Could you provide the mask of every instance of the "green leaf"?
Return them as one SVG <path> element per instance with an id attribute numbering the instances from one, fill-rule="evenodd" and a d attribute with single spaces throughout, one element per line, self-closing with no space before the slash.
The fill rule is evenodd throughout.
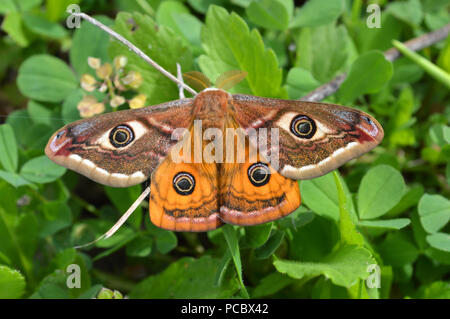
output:
<path id="1" fill-rule="evenodd" d="M 450 126 L 445 125 L 436 123 L 431 126 L 429 130 L 429 136 L 432 143 L 442 147 L 450 143 Z"/>
<path id="2" fill-rule="evenodd" d="M 260 298 L 265 296 L 269 296 L 283 289 L 287 286 L 293 283 L 295 281 L 290 277 L 285 275 L 277 272 L 273 272 L 261 279 L 257 286 L 253 289 L 251 294 L 253 298 Z"/>
<path id="3" fill-rule="evenodd" d="M 139 236 L 128 244 L 126 247 L 126 252 L 128 256 L 135 257 L 146 257 L 150 254 L 152 250 L 153 240 L 151 237 L 145 236 Z"/>
<path id="4" fill-rule="evenodd" d="M 187 1 L 192 8 L 197 11 L 201 13 L 205 14 L 210 6 L 213 5 L 223 6 L 226 0 L 187 0 Z M 250 1 L 252 0 L 248 0 Z"/>
<path id="5" fill-rule="evenodd" d="M 320 86 L 320 84 L 312 75 L 309 71 L 301 68 L 292 68 L 289 72 L 287 76 L 286 85 L 287 91 L 290 99 L 298 99 Z"/>
<path id="6" fill-rule="evenodd" d="M 128 209 L 133 202 L 135 202 L 142 192 L 141 185 L 135 185 L 135 186 L 124 188 L 117 188 L 105 186 L 104 188 L 108 197 L 117 209 L 120 214 L 124 214 Z M 133 224 L 137 230 L 141 224 L 142 220 L 142 214 L 137 213 L 132 215 L 128 220 L 128 223 Z"/>
<path id="7" fill-rule="evenodd" d="M 385 216 L 386 217 L 395 217 L 405 212 L 410 208 L 417 205 L 417 204 L 424 193 L 424 187 L 421 185 L 416 185 L 408 190 L 403 196 L 399 203 L 390 210 Z"/>
<path id="8" fill-rule="evenodd" d="M 258 259 L 264 259 L 268 258 L 273 255 L 282 243 L 284 238 L 284 233 L 285 232 L 276 230 L 277 231 L 274 231 L 271 237 L 267 240 L 265 244 L 259 247 L 255 250 L 255 257 Z"/>
<path id="9" fill-rule="evenodd" d="M 22 11 L 26 11 L 34 8 L 38 6 L 42 3 L 42 0 L 22 0 L 18 2 L 14 0 L 3 0 L 0 6 L 0 13 L 5 13 Z"/>
<path id="10" fill-rule="evenodd" d="M 446 179 L 448 184 L 450 184 L 450 161 L 446 166 Z"/>
<path id="11" fill-rule="evenodd" d="M 256 248 L 262 246 L 269 238 L 273 223 L 265 223 L 263 224 L 254 226 L 250 226 L 245 228 L 245 238 L 246 244 L 253 248 Z"/>
<path id="12" fill-rule="evenodd" d="M 335 182 L 333 178 L 333 174 L 329 173 L 321 177 L 309 180 L 301 181 L 300 186 L 302 197 L 302 201 L 312 210 L 319 215 L 328 217 L 336 221 L 339 219 L 339 214 L 340 214 L 338 193 Z M 356 214 L 354 209 L 353 202 L 350 198 L 350 194 L 345 184 L 343 182 L 344 191 L 348 199 L 346 202 L 347 208 L 353 221 L 356 221 Z"/>
<path id="13" fill-rule="evenodd" d="M 407 218 L 399 218 L 397 219 L 376 220 L 366 221 L 359 221 L 358 225 L 363 227 L 387 230 L 392 229 L 398 230 L 403 228 L 409 225 L 412 222 Z"/>
<path id="14" fill-rule="evenodd" d="M 66 98 L 63 103 L 61 113 L 64 124 L 68 124 L 77 120 L 81 119 L 80 113 L 78 109 L 77 108 L 78 103 L 82 100 L 83 96 L 83 90 L 81 89 L 80 89 L 72 91 Z"/>
<path id="15" fill-rule="evenodd" d="M 28 113 L 33 121 L 34 123 L 43 124 L 48 126 L 52 126 L 54 124 L 59 122 L 59 119 L 56 118 L 56 113 L 44 105 L 38 102 L 31 100 L 28 103 L 27 109 Z M 63 121 L 57 125 L 60 126 L 59 124 L 63 125 Z"/>
<path id="16" fill-rule="evenodd" d="M 176 74 L 176 63 L 180 63 L 183 73 L 192 69 L 193 58 L 190 50 L 176 33 L 166 26 L 157 26 L 153 20 L 149 17 L 138 13 L 131 14 L 124 12 L 120 12 L 116 17 L 114 29 L 128 40 L 138 47 L 161 66 L 172 74 Z M 144 80 L 138 91 L 148 96 L 148 101 L 151 105 L 178 99 L 178 90 L 175 84 L 151 66 L 141 58 L 116 41 L 110 43 L 109 52 L 111 56 L 116 56 L 123 55 L 127 57 L 128 63 L 125 70 L 132 70 L 140 73 Z"/>
<path id="17" fill-rule="evenodd" d="M 66 11 L 67 7 L 71 4 L 79 4 L 81 0 L 46 0 L 46 18 L 50 21 L 57 21 L 64 17 L 66 15 Z"/>
<path id="18" fill-rule="evenodd" d="M 399 171 L 388 165 L 379 165 L 372 168 L 366 173 L 361 182 L 358 192 L 358 211 L 361 219 L 373 219 L 382 216 L 395 206 L 401 199 L 405 191 L 405 184 L 402 176 Z"/>
<path id="19" fill-rule="evenodd" d="M 44 219 L 42 222 L 41 228 L 39 232 L 39 237 L 44 238 L 50 236 L 63 229 L 69 227 L 72 223 L 72 216 L 70 207 L 65 203 L 57 201 L 53 201 L 51 202 L 46 202 L 43 206 Z"/>
<path id="20" fill-rule="evenodd" d="M 102 285 L 98 284 L 99 285 L 95 285 L 85 291 L 85 292 L 78 296 L 79 299 L 93 299 L 97 296 L 99 292 L 102 288 Z"/>
<path id="21" fill-rule="evenodd" d="M 450 284 L 449 282 L 441 281 L 437 281 L 430 284 L 422 289 L 420 289 L 420 292 L 417 298 L 426 299 L 446 299 L 446 300 L 450 299 Z"/>
<path id="22" fill-rule="evenodd" d="M 450 235 L 446 233 L 442 233 L 438 232 L 433 234 L 426 237 L 427 242 L 433 247 L 440 250 L 448 252 L 450 252 Z"/>
<path id="23" fill-rule="evenodd" d="M 21 176 L 28 180 L 32 182 L 39 183 L 49 183 L 54 181 L 62 176 L 66 172 L 65 168 L 56 164 L 47 158 L 48 157 L 44 155 L 32 159 L 25 163 L 22 167 L 20 172 Z"/>
<path id="24" fill-rule="evenodd" d="M 336 285 L 346 287 L 350 287 L 357 283 L 359 280 L 367 278 L 369 274 L 367 270 L 368 265 L 375 263 L 369 251 L 364 248 L 353 246 L 343 246 L 324 258 L 319 262 L 302 262 L 283 260 L 278 260 L 274 261 L 274 265 L 277 271 L 287 274 L 293 278 L 298 279 L 310 279 L 322 275 L 331 280 Z"/>
<path id="25" fill-rule="evenodd" d="M 330 253 L 339 241 L 340 237 L 337 223 L 333 220 L 315 214 L 315 218 L 309 223 L 298 229 L 290 229 L 287 233 L 292 232 L 292 238 L 289 238 L 289 256 L 293 259 L 307 261 L 317 261 Z"/>
<path id="26" fill-rule="evenodd" d="M 414 145 L 416 141 L 414 132 L 410 126 L 414 123 L 414 119 L 412 117 L 414 110 L 415 103 L 413 89 L 409 86 L 405 86 L 401 92 L 394 109 L 393 115 L 390 120 L 389 125 L 392 131 L 390 138 L 391 146 L 403 146 Z"/>
<path id="27" fill-rule="evenodd" d="M 356 245 L 360 247 L 364 246 L 364 239 L 362 235 L 357 231 L 355 225 L 352 221 L 348 208 L 347 200 L 351 200 L 345 193 L 340 179 L 338 174 L 334 170 L 333 175 L 338 193 L 339 209 L 339 223 L 341 242 L 343 244 L 352 245 Z"/>
<path id="28" fill-rule="evenodd" d="M 251 94 L 258 96 L 271 97 L 282 97 L 286 95 L 281 87 L 282 79 L 282 71 L 278 66 L 275 53 L 270 49 L 265 49 L 261 36 L 256 29 L 250 32 L 244 20 L 235 13 L 228 14 L 225 9 L 215 6 L 211 6 L 206 17 L 206 24 L 202 31 L 202 43 L 206 54 L 200 56 L 198 62 L 201 70 L 208 78 L 214 82 L 218 76 L 227 71 L 234 70 L 246 71 L 248 73 L 247 77 L 230 91 L 235 92 Z"/>
<path id="29" fill-rule="evenodd" d="M 17 188 L 18 187 L 22 186 L 29 185 L 34 188 L 37 187 L 34 185 L 30 182 L 22 177 L 18 174 L 13 172 L 8 172 L 1 170 L 0 171 L 0 178 Z"/>
<path id="30" fill-rule="evenodd" d="M 187 44 L 192 44 L 195 48 L 194 53 L 201 53 L 201 42 L 200 37 L 202 22 L 196 17 L 190 14 L 189 9 L 181 3 L 176 1 L 164 1 L 158 8 L 156 15 L 156 21 L 161 25 L 165 25 L 169 27 L 183 38 Z"/>
<path id="31" fill-rule="evenodd" d="M 423 17 L 423 13 L 421 3 L 419 0 L 410 0 L 406 1 L 402 1 L 398 2 L 390 3 L 385 11 L 390 13 L 400 20 L 406 23 L 414 26 L 418 26 L 421 22 Z"/>
<path id="32" fill-rule="evenodd" d="M 436 233 L 441 229 L 449 222 L 450 218 L 450 201 L 444 197 L 440 195 L 434 195 L 424 194 L 420 200 L 418 206 L 418 210 L 422 226 L 429 233 Z"/>
<path id="33" fill-rule="evenodd" d="M 297 9 L 294 17 L 289 25 L 290 28 L 303 27 L 315 27 L 331 23 L 335 21 L 342 13 L 344 9 L 344 1 L 338 0 L 310 0 L 305 3 L 302 7 Z"/>
<path id="34" fill-rule="evenodd" d="M 216 285 L 220 287 L 222 284 L 226 274 L 227 270 L 232 258 L 229 252 L 229 250 L 227 250 L 223 256 L 222 258 L 217 272 L 215 281 Z"/>
<path id="35" fill-rule="evenodd" d="M 158 274 L 147 278 L 138 284 L 130 293 L 130 298 L 173 298 L 182 299 L 187 298 L 191 299 L 202 298 L 230 298 L 236 291 L 239 287 L 234 280 L 224 281 L 223 285 L 219 287 L 215 284 L 215 278 L 219 265 L 220 261 L 207 256 L 204 256 L 199 259 L 187 257 L 182 258 L 170 264 L 165 270 Z"/>
<path id="36" fill-rule="evenodd" d="M 67 31 L 60 25 L 56 23 L 48 21 L 48 20 L 40 16 L 29 13 L 23 13 L 23 19 L 25 26 L 35 34 L 53 39 L 59 39 L 63 38 L 67 36 Z"/>
<path id="37" fill-rule="evenodd" d="M 319 27 L 311 28 L 306 27 L 301 29 L 296 39 L 297 48 L 295 66 L 309 71 L 315 79 L 321 83 L 325 83 L 329 81 L 338 74 L 343 72 L 354 58 L 355 50 L 346 29 L 343 25 L 337 26 L 333 24 Z"/>
<path id="38" fill-rule="evenodd" d="M 0 299 L 13 299 L 20 298 L 24 293 L 26 284 L 25 279 L 21 273 L 6 266 L 0 264 Z"/>
<path id="39" fill-rule="evenodd" d="M 0 162 L 5 170 L 9 172 L 14 172 L 17 170 L 18 162 L 18 152 L 17 145 L 13 129 L 9 124 L 2 124 L 0 127 Z"/>
<path id="40" fill-rule="evenodd" d="M 229 225 L 225 225 L 222 229 L 228 246 L 229 251 L 232 257 L 237 273 L 241 287 L 244 296 L 248 298 L 248 293 L 245 286 L 243 282 L 242 268 L 240 252 L 239 247 L 239 240 L 238 235 L 236 230 L 233 226 Z"/>
<path id="41" fill-rule="evenodd" d="M 255 0 L 230 0 L 231 2 L 232 3 L 238 6 L 245 8 L 249 5 L 250 5 L 251 2 Z"/>
<path id="42" fill-rule="evenodd" d="M 401 232 L 396 232 L 392 233 L 389 233 L 386 238 L 378 247 L 378 251 L 381 255 L 385 264 L 391 265 L 395 267 L 400 267 L 409 264 L 413 263 L 417 258 L 419 254 L 419 250 L 417 248 L 405 234 Z"/>
<path id="43" fill-rule="evenodd" d="M 392 63 L 386 60 L 383 53 L 379 51 L 371 51 L 363 54 L 353 63 L 346 79 L 342 84 L 338 92 L 339 101 L 343 104 L 349 103 L 359 96 L 368 93 L 374 93 L 380 90 L 390 79 L 392 77 L 393 71 Z"/>
<path id="44" fill-rule="evenodd" d="M 47 55 L 34 55 L 26 60 L 20 67 L 17 82 L 19 88 L 22 93 L 29 98 L 40 101 L 53 102 L 60 102 L 74 90 L 78 84 L 76 79 L 73 73 L 67 65 L 60 59 Z"/>
<path id="45" fill-rule="evenodd" d="M 160 231 L 162 232 L 158 232 L 156 239 L 156 246 L 159 252 L 163 254 L 167 254 L 177 246 L 178 242 L 176 235 L 173 232 L 169 231 Z"/>
<path id="46" fill-rule="evenodd" d="M 12 12 L 5 16 L 3 21 L 1 25 L 2 30 L 8 33 L 8 34 L 19 46 L 23 47 L 27 47 L 30 43 L 33 37 L 30 33 L 24 26 L 22 15 L 18 12 Z"/>
<path id="47" fill-rule="evenodd" d="M 296 210 L 284 218 L 277 220 L 277 224 L 280 230 L 291 229 L 296 230 L 308 224 L 313 221 L 315 217 L 314 213 L 304 206 L 299 206 Z"/>
<path id="48" fill-rule="evenodd" d="M 138 236 L 138 233 L 136 232 L 131 228 L 127 226 L 122 226 L 122 227 L 118 229 L 114 236 L 101 240 L 95 243 L 95 246 L 102 248 L 113 248 L 120 245 L 121 248 L 122 246 L 125 241 L 129 242 Z M 106 227 L 106 230 L 110 228 L 108 223 L 108 227 Z"/>
<path id="49" fill-rule="evenodd" d="M 399 22 L 393 15 L 386 12 L 381 13 L 381 28 L 368 28 L 365 22 L 361 22 L 358 30 L 357 39 L 358 44 L 361 53 L 371 50 L 379 50 L 384 51 L 392 47 L 392 40 L 400 38 L 402 30 L 405 28 L 405 24 Z"/>
<path id="50" fill-rule="evenodd" d="M 103 63 L 110 61 L 108 54 L 109 36 L 107 33 L 86 21 L 82 21 L 80 28 L 76 29 L 73 35 L 72 44 L 70 51 L 70 63 L 77 73 L 79 77 L 84 74 L 88 73 L 95 76 L 95 70 L 89 67 L 88 62 L 88 57 L 92 57 L 99 58 Z M 93 17 L 110 28 L 113 24 L 113 21 L 109 18 L 104 16 L 95 16 Z"/>
<path id="51" fill-rule="evenodd" d="M 26 150 L 37 149 L 42 153 L 42 151 L 48 141 L 48 140 L 53 133 L 49 127 L 45 125 L 40 124 L 36 124 L 31 121 L 29 113 L 25 110 L 20 110 L 10 113 L 6 122 L 13 128 L 17 141 L 21 148 Z"/>
<path id="52" fill-rule="evenodd" d="M 286 7 L 281 1 L 277 0 L 263 0 L 261 1 L 252 1 L 246 9 L 246 13 L 250 20 L 257 25 L 268 29 L 275 30 L 286 30 L 288 26 L 289 20 L 289 14 Z"/>
<path id="53" fill-rule="evenodd" d="M 418 66 L 405 57 L 400 57 L 402 58 L 397 59 L 393 62 L 394 72 L 392 77 L 390 81 L 390 85 L 405 83 L 414 83 L 421 79 L 424 73 L 423 69 Z"/>

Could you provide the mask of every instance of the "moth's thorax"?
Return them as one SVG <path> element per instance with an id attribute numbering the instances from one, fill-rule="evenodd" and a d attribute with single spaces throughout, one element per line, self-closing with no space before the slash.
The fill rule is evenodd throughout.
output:
<path id="1" fill-rule="evenodd" d="M 193 111 L 195 120 L 201 120 L 203 128 L 218 128 L 222 129 L 224 127 L 225 119 L 227 115 L 227 110 L 231 99 L 231 95 L 223 90 L 212 88 L 208 88 L 201 92 L 195 97 Z"/>

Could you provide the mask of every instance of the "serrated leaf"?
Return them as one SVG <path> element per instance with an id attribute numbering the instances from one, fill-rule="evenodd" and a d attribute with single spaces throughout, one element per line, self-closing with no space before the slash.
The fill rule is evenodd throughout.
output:
<path id="1" fill-rule="evenodd" d="M 202 30 L 202 43 L 206 54 L 200 56 L 198 62 L 202 72 L 213 82 L 219 76 L 226 71 L 237 70 L 245 71 L 248 73 L 247 77 L 230 91 L 235 92 L 251 94 L 258 96 L 271 97 L 283 97 L 285 94 L 281 87 L 282 79 L 282 72 L 278 65 L 275 53 L 269 49 L 265 49 L 261 36 L 257 30 L 249 31 L 248 27 L 244 20 L 235 13 L 229 14 L 225 9 L 215 6 L 211 6 L 207 13 L 205 26 Z"/>
<path id="2" fill-rule="evenodd" d="M 163 25 L 158 27 L 150 17 L 139 13 L 129 14 L 131 13 L 122 12 L 117 15 L 115 22 L 114 29 L 128 40 L 138 47 L 148 55 L 161 66 L 172 74 L 176 74 L 176 63 L 180 64 L 183 72 L 191 71 L 193 61 L 192 54 L 189 49 L 175 32 Z M 121 44 L 115 41 L 110 44 L 109 52 L 111 56 L 125 55 L 128 60 L 125 70 L 132 70 L 140 73 L 144 80 L 138 90 L 139 92 L 144 94 L 149 97 L 148 102 L 151 105 L 178 99 L 178 90 L 176 84 L 167 78 L 134 53 Z"/>
<path id="3" fill-rule="evenodd" d="M 24 293 L 26 284 L 24 276 L 19 272 L 8 267 L 0 264 L 0 299 L 11 299 L 20 298 Z"/>

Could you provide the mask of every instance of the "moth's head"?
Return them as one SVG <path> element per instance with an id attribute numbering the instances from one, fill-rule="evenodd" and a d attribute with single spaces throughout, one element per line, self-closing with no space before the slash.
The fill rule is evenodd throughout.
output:
<path id="1" fill-rule="evenodd" d="M 118 187 L 125 187 L 137 184 L 146 180 L 151 172 L 145 171 L 145 164 L 156 159 L 150 155 L 146 159 L 142 150 L 149 141 L 142 138 L 147 130 L 144 122 L 136 116 L 132 118 L 127 114 L 120 116 L 118 111 L 89 119 L 82 120 L 66 125 L 51 137 L 45 149 L 46 155 L 54 162 L 82 174 L 95 181 L 106 185 Z"/>

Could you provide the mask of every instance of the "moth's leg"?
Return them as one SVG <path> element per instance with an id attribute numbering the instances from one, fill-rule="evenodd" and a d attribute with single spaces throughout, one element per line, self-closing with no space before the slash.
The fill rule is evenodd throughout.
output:
<path id="1" fill-rule="evenodd" d="M 180 82 L 184 84 L 181 67 L 179 63 L 177 63 L 177 78 Z M 185 98 L 184 89 L 184 87 L 180 84 L 178 83 L 177 85 L 179 89 L 179 98 L 181 99 Z"/>
<path id="2" fill-rule="evenodd" d="M 74 247 L 77 249 L 80 248 L 83 248 L 91 245 L 103 239 L 105 239 L 109 238 L 120 228 L 136 209 L 141 203 L 150 193 L 150 186 L 148 186 L 138 198 L 114 225 L 105 233 L 101 236 L 95 240 L 86 244 Z"/>

